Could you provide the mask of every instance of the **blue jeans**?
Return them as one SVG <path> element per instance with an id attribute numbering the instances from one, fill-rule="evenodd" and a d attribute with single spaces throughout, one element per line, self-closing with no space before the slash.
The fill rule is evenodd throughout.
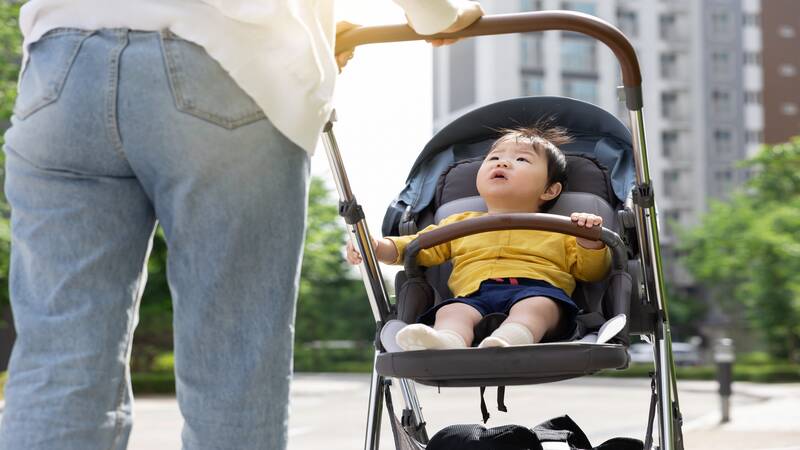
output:
<path id="1" fill-rule="evenodd" d="M 10 293 L 18 337 L 11 357 L 0 436 L 1 450 L 114 450 L 126 448 L 132 422 L 132 396 L 128 363 L 139 303 L 146 278 L 145 268 L 157 220 L 164 229 L 169 252 L 167 273 L 173 300 L 176 385 L 178 402 L 185 421 L 182 436 L 184 449 L 285 449 L 294 319 L 305 226 L 309 165 L 308 155 L 276 130 L 257 105 L 202 48 L 166 32 L 55 29 L 33 45 L 5 145 L 6 163 L 5 191 L 13 212 Z"/>

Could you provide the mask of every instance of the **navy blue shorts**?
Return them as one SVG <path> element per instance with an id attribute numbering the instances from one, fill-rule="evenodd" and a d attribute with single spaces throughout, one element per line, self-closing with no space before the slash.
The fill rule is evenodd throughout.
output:
<path id="1" fill-rule="evenodd" d="M 452 298 L 444 301 L 423 313 L 419 318 L 417 322 L 433 325 L 438 309 L 452 303 L 464 303 L 477 309 L 483 317 L 494 312 L 508 314 L 515 303 L 526 298 L 537 296 L 547 297 L 555 301 L 561 309 L 561 322 L 558 329 L 563 331 L 555 337 L 551 337 L 547 340 L 559 340 L 568 338 L 575 329 L 575 319 L 580 309 L 569 296 L 561 289 L 541 280 L 522 278 L 504 278 L 502 279 L 491 279 L 481 282 L 479 289 L 465 297 Z M 512 284 L 512 280 L 516 280 L 516 284 Z"/>

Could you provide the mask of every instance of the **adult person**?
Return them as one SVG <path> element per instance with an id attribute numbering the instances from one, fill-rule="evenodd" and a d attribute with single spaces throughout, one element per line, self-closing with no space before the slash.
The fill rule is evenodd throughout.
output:
<path id="1" fill-rule="evenodd" d="M 0 450 L 105 450 L 126 448 L 132 422 L 132 397 L 128 362 L 139 302 L 146 279 L 145 268 L 157 220 L 163 227 L 169 250 L 168 276 L 173 298 L 177 398 L 186 424 L 182 431 L 183 449 L 285 449 L 294 317 L 305 224 L 310 155 L 328 115 L 337 67 L 332 50 L 335 30 L 331 0 L 32 0 L 22 7 L 20 23 L 25 39 L 19 95 L 6 139 L 6 194 L 12 209 L 11 299 L 18 336 L 10 363 L 0 435 Z M 425 34 L 463 29 L 483 14 L 478 3 L 461 0 L 396 0 L 418 32 Z"/>

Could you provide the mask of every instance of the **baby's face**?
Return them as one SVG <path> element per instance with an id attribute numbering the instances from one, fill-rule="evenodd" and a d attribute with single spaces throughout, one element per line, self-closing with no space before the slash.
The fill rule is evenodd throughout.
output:
<path id="1" fill-rule="evenodd" d="M 512 139 L 500 143 L 486 156 L 479 170 L 476 184 L 480 194 L 486 202 L 490 209 L 501 207 L 505 209 L 514 208 L 523 211 L 530 211 L 533 207 L 538 211 L 538 206 L 546 200 L 541 198 L 545 193 L 547 181 L 547 159 L 546 150 L 540 145 L 524 141 L 518 142 Z"/>

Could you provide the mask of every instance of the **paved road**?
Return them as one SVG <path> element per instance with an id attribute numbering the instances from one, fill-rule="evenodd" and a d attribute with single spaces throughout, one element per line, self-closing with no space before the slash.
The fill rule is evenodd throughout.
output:
<path id="1" fill-rule="evenodd" d="M 684 430 L 686 450 L 800 450 L 800 384 L 774 385 L 735 383 L 734 388 L 732 422 L 719 427 L 716 382 L 679 381 L 681 407 L 685 422 Z M 496 412 L 494 388 L 488 388 L 486 398 L 492 417 L 487 426 L 513 423 L 532 426 L 552 417 L 568 413 L 584 430 L 595 446 L 612 436 L 627 436 L 642 439 L 646 425 L 649 396 L 649 381 L 586 377 L 580 379 L 542 385 L 507 388 L 506 399 L 509 413 Z M 295 377 L 291 399 L 290 450 L 354 450 L 363 448 L 369 378 L 363 375 L 302 374 Z M 174 398 L 138 398 L 135 405 L 136 418 L 128 450 L 178 450 L 181 420 Z M 435 388 L 418 385 L 418 392 L 430 435 L 450 423 L 480 423 L 479 397 L 477 388 L 444 388 L 439 394 Z M 381 450 L 393 450 L 391 432 L 384 414 Z M 395 392 L 396 408 L 403 404 L 399 394 Z"/>
<path id="2" fill-rule="evenodd" d="M 586 378 L 542 385 L 507 388 L 506 399 L 509 413 L 496 412 L 494 388 L 487 391 L 486 399 L 492 416 L 487 426 L 513 423 L 532 426 L 552 417 L 567 413 L 584 429 L 595 446 L 612 436 L 627 436 L 643 439 L 649 401 L 649 380 Z M 718 428 L 718 399 L 715 382 L 679 382 L 681 407 L 685 421 L 686 450 L 762 450 L 800 450 L 800 387 L 775 388 L 771 391 L 749 387 L 750 395 L 738 394 L 733 397 L 733 423 Z M 291 401 L 290 450 L 351 450 L 363 448 L 364 430 L 368 397 L 368 377 L 359 375 L 298 375 L 294 381 Z M 179 449 L 180 419 L 173 399 L 150 399 L 140 399 L 136 406 L 137 422 L 132 435 L 130 450 Z M 439 394 L 435 388 L 418 385 L 418 392 L 430 435 L 452 423 L 480 423 L 479 396 L 477 388 L 459 388 L 443 389 Z M 393 450 L 391 433 L 384 415 L 381 450 Z M 401 396 L 395 393 L 396 408 L 402 404 Z"/>

